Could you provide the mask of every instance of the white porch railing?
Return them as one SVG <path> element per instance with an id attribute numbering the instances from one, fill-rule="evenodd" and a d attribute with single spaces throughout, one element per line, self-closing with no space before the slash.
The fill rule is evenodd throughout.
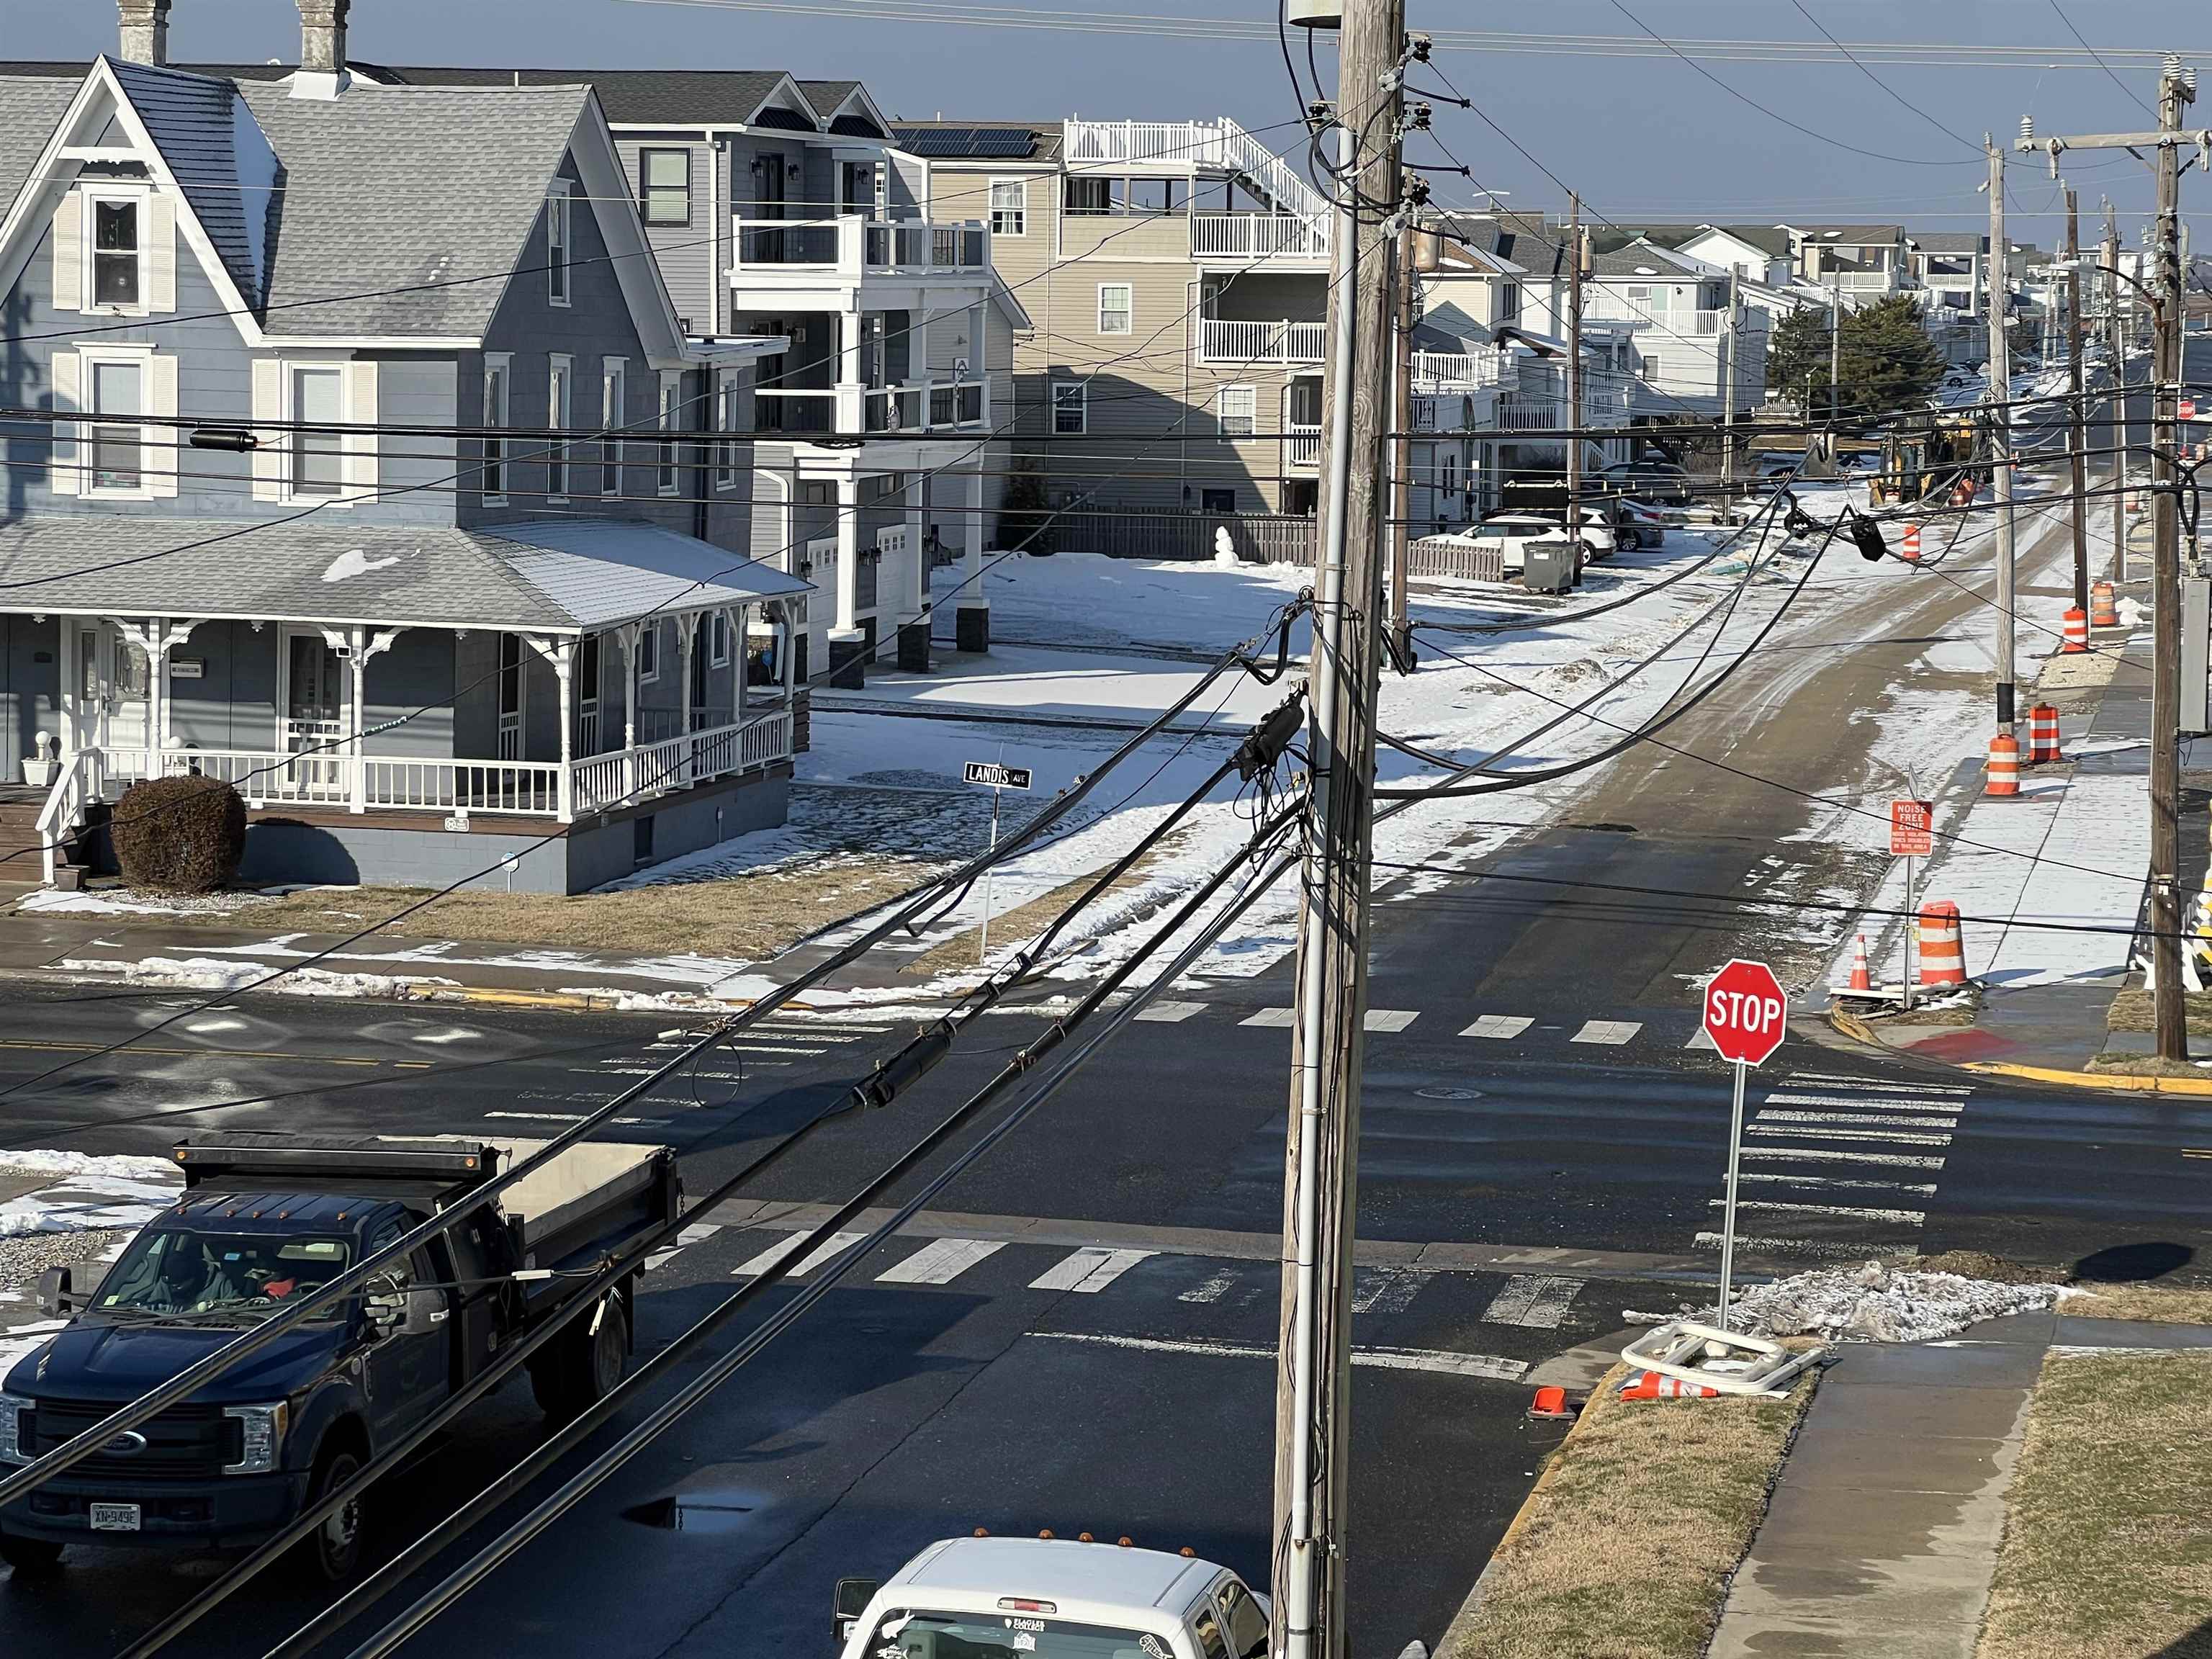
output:
<path id="1" fill-rule="evenodd" d="M 834 217 L 799 220 L 733 219 L 732 285 L 742 288 L 749 282 L 820 275 L 853 283 L 871 276 L 968 274 L 981 282 L 991 268 L 990 234 L 983 222 L 882 221 L 851 213 Z"/>
<path id="2" fill-rule="evenodd" d="M 579 813 L 612 810 L 648 797 L 688 788 L 702 782 L 763 767 L 791 757 L 791 712 L 781 707 L 744 720 L 681 736 L 621 752 L 587 757 L 573 763 L 575 809 Z"/>
<path id="3" fill-rule="evenodd" d="M 1416 351 L 1412 354 L 1413 389 L 1418 393 L 1477 390 L 1515 385 L 1514 357 L 1492 347 L 1466 353 L 1443 353 Z"/>
<path id="4" fill-rule="evenodd" d="M 1198 319 L 1200 359 L 1202 362 L 1238 364 L 1254 362 L 1321 363 L 1325 357 L 1327 327 L 1325 321 L 1253 321 L 1205 318 Z"/>
<path id="5" fill-rule="evenodd" d="M 1194 213 L 1190 219 L 1192 257 L 1198 260 L 1248 261 L 1274 258 L 1327 261 L 1331 254 L 1331 222 L 1327 218 L 1309 219 L 1290 215 Z"/>
<path id="6" fill-rule="evenodd" d="M 1287 441 L 1285 446 L 1286 463 L 1291 467 L 1307 468 L 1317 466 L 1322 453 L 1322 429 L 1318 423 L 1289 422 L 1285 428 Z"/>
<path id="7" fill-rule="evenodd" d="M 1062 124 L 1063 155 L 1079 172 L 1100 172 L 1102 164 L 1132 163 L 1186 172 L 1206 168 L 1241 174 L 1273 204 L 1309 218 L 1326 218 L 1327 204 L 1296 169 L 1230 118 L 1207 122 L 1103 121 L 1072 118 Z"/>
<path id="8" fill-rule="evenodd" d="M 35 824 L 42 851 L 43 880 L 50 886 L 56 881 L 62 845 L 76 833 L 82 822 L 84 805 L 100 793 L 103 785 L 102 753 L 95 749 L 81 749 L 64 758 Z"/>

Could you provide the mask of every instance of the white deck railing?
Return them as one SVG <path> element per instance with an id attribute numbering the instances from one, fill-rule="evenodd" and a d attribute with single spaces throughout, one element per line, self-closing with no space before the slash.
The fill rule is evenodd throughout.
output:
<path id="1" fill-rule="evenodd" d="M 1321 363 L 1325 356 L 1327 325 L 1321 321 L 1254 321 L 1205 318 L 1198 319 L 1200 361 L 1208 363 Z"/>
<path id="2" fill-rule="evenodd" d="M 1331 255 L 1331 222 L 1326 218 L 1308 219 L 1289 215 L 1218 213 L 1195 213 L 1190 218 L 1191 249 L 1193 258 L 1243 261 L 1277 258 L 1327 261 Z"/>
<path id="3" fill-rule="evenodd" d="M 733 219 L 732 285 L 817 275 L 854 283 L 872 276 L 968 274 L 982 281 L 991 269 L 991 241 L 988 226 L 982 222 L 878 221 L 857 214 L 800 220 Z"/>
<path id="4" fill-rule="evenodd" d="M 686 734 L 620 752 L 587 757 L 574 762 L 575 811 L 580 813 L 611 810 L 648 797 L 670 793 L 787 759 L 791 752 L 791 712 L 780 707 L 740 721 Z"/>
<path id="5" fill-rule="evenodd" d="M 1071 118 L 1062 124 L 1063 153 L 1073 171 L 1095 173 L 1118 162 L 1188 172 L 1205 168 L 1243 174 L 1273 204 L 1307 219 L 1326 219 L 1328 206 L 1295 168 L 1231 118 L 1208 122 L 1103 121 Z"/>

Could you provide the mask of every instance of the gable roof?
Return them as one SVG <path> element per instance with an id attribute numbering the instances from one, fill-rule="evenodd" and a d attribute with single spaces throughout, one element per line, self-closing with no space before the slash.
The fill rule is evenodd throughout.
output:
<path id="1" fill-rule="evenodd" d="M 1953 254 L 1979 254 L 1986 252 L 1989 239 L 1986 234 L 1942 233 L 1913 233 L 1910 240 L 1914 247 L 1924 253 Z"/>
<path id="2" fill-rule="evenodd" d="M 1784 227 L 1736 224 L 1709 224 L 1699 227 L 1686 241 L 1694 241 L 1705 234 L 1716 234 L 1725 235 L 1771 257 L 1786 258 L 1791 249 L 1789 231 Z"/>
<path id="3" fill-rule="evenodd" d="M 76 96 L 82 76 L 67 80 L 0 76 L 0 218 L 27 181 L 53 131 Z"/>
<path id="4" fill-rule="evenodd" d="M 1777 228 L 1786 229 L 1802 240 L 1836 243 L 1875 244 L 1894 242 L 1904 237 L 1903 227 L 1894 224 L 1791 223 Z"/>
<path id="5" fill-rule="evenodd" d="M 264 304 L 274 248 L 275 201 L 282 174 L 269 140 L 231 82 L 194 73 L 111 60 L 108 64 L 240 295 L 251 307 Z"/>

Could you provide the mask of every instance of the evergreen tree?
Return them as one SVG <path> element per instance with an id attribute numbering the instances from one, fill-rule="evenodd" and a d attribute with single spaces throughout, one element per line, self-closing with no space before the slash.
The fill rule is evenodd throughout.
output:
<path id="1" fill-rule="evenodd" d="M 1036 555 L 1050 555 L 1056 550 L 1051 514 L 1040 461 L 1033 456 L 1018 457 L 998 516 L 998 544 L 1001 549 L 1023 550 Z"/>
<path id="2" fill-rule="evenodd" d="M 1895 295 L 1844 314 L 1842 325 L 1838 405 L 1844 416 L 1871 416 L 1913 406 L 1925 400 L 1939 381 L 1945 367 L 1944 356 L 1923 329 L 1919 305 L 1909 295 Z M 1776 390 L 1802 396 L 1810 380 L 1812 414 L 1826 414 L 1829 406 L 1831 325 L 1826 311 L 1807 308 L 1784 318 L 1771 334 L 1768 351 L 1769 382 Z"/>

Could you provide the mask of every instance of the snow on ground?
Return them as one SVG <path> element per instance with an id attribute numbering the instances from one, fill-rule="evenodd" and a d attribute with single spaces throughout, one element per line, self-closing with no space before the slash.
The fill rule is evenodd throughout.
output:
<path id="1" fill-rule="evenodd" d="M 2053 1284 L 2014 1284 L 1974 1279 L 1951 1273 L 1913 1272 L 1869 1261 L 1859 1267 L 1814 1271 L 1749 1287 L 1732 1300 L 1729 1328 L 1770 1338 L 1803 1334 L 1833 1341 L 1899 1343 L 1936 1340 L 1952 1336 L 1983 1320 L 2048 1309 L 2059 1299 L 2060 1287 Z M 1709 1323 L 1717 1309 L 1711 1306 L 1691 1316 Z"/>
<path id="2" fill-rule="evenodd" d="M 0 1239 L 36 1233 L 70 1232 L 141 1226 L 175 1200 L 182 1188 L 182 1174 L 166 1160 L 134 1157 L 96 1157 L 66 1152 L 13 1151 L 0 1153 L 0 1180 L 15 1175 L 51 1176 L 52 1180 L 33 1190 L 0 1202 Z"/>
<path id="3" fill-rule="evenodd" d="M 235 992 L 255 986 L 272 970 L 256 963 L 200 957 L 184 958 L 154 956 L 136 960 L 66 958 L 55 965 L 60 972 L 113 976 L 131 983 Z M 412 996 L 434 998 L 445 991 L 460 989 L 460 982 L 450 978 L 334 972 L 312 967 L 292 969 L 264 988 L 271 993 L 297 996 L 404 998 Z M 263 946 L 237 947 L 242 952 L 258 953 Z"/>

